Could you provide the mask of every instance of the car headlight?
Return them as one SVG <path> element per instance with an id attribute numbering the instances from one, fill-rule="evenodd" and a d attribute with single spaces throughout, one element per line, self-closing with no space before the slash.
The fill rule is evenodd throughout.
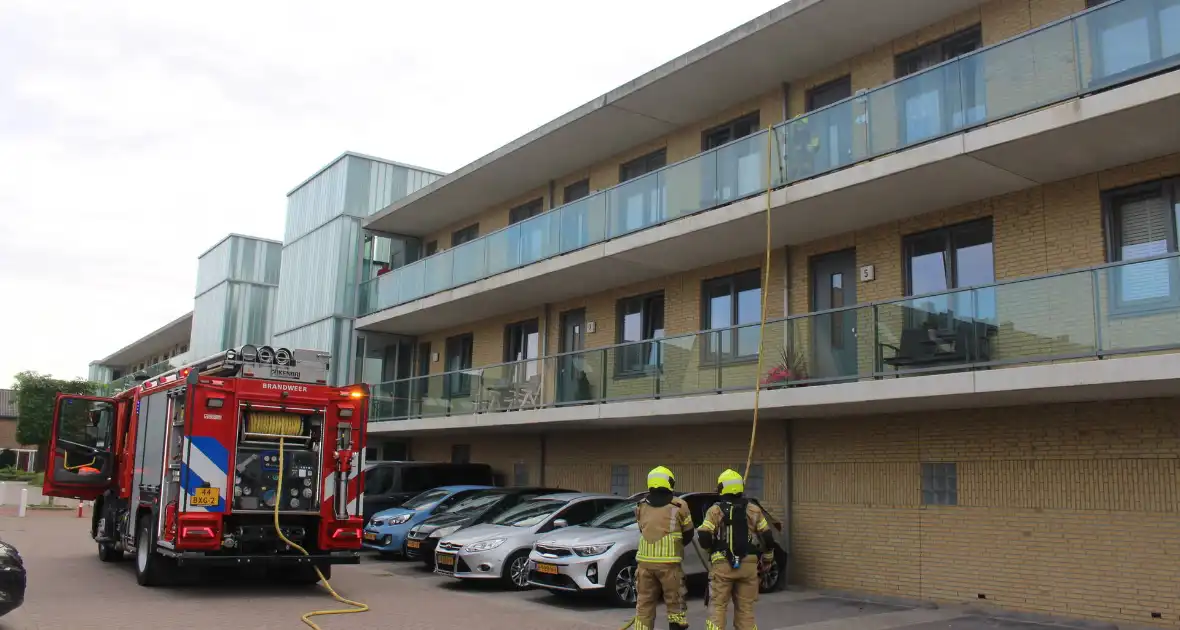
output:
<path id="1" fill-rule="evenodd" d="M 385 518 L 379 518 L 375 517 L 371 519 L 370 524 L 371 527 L 379 527 L 385 525 Z"/>
<path id="2" fill-rule="evenodd" d="M 409 520 L 410 520 L 411 516 L 410 514 L 400 514 L 402 515 L 391 516 L 386 522 L 387 525 L 398 525 L 403 524 Z"/>
<path id="3" fill-rule="evenodd" d="M 608 543 L 606 544 L 590 545 L 574 547 L 573 550 L 577 555 L 585 557 L 600 555 L 605 553 L 613 547 L 615 543 Z"/>
<path id="4" fill-rule="evenodd" d="M 431 533 L 429 537 L 432 538 L 439 538 L 447 536 L 459 530 L 461 528 L 458 526 L 451 526 L 438 529 Z"/>
<path id="5" fill-rule="evenodd" d="M 468 545 L 462 551 L 471 553 L 492 550 L 502 545 L 507 540 L 504 538 L 498 538 L 478 542 Z"/>

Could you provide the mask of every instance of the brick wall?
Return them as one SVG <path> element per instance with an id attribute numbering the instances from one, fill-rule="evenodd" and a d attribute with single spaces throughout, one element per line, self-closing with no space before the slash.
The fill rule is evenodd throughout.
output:
<path id="1" fill-rule="evenodd" d="M 16 438 L 17 422 L 17 418 L 0 418 L 0 449 L 6 449 L 21 448 L 22 446 Z"/>
<path id="2" fill-rule="evenodd" d="M 1180 552 L 1180 404 L 1174 400 L 1145 400 L 797 421 L 795 428 L 794 494 L 796 579 L 812 587 L 849 589 L 956 602 L 990 603 L 1010 609 L 1180 627 L 1180 567 L 1165 559 Z M 956 462 L 959 506 L 922 506 L 920 462 Z M 1162 613 L 1162 619 L 1152 621 L 1151 612 Z"/>

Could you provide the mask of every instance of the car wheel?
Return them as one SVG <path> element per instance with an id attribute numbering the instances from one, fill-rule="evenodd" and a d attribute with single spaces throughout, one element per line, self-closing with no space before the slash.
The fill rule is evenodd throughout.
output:
<path id="1" fill-rule="evenodd" d="M 613 604 L 620 607 L 630 607 L 635 605 L 637 598 L 637 564 L 633 555 L 629 555 L 618 561 L 608 574 L 607 585 L 608 596 Z"/>
<path id="2" fill-rule="evenodd" d="M 759 591 L 763 593 L 767 593 L 780 590 L 785 583 L 785 554 L 779 549 L 775 549 L 775 560 L 767 571 L 760 575 Z"/>
<path id="3" fill-rule="evenodd" d="M 137 582 L 143 586 L 157 586 L 165 584 L 173 577 L 175 566 L 173 561 L 156 552 L 156 536 L 150 515 L 140 518 L 137 540 L 135 569 Z"/>
<path id="4" fill-rule="evenodd" d="M 101 542 L 97 543 L 98 549 L 98 557 L 101 562 L 117 562 L 123 560 L 124 556 L 123 552 L 117 548 L 113 543 Z"/>
<path id="5" fill-rule="evenodd" d="M 502 578 L 505 583 L 510 587 L 517 590 L 523 590 L 529 588 L 528 579 L 528 550 L 522 550 L 511 555 L 505 563 Z"/>

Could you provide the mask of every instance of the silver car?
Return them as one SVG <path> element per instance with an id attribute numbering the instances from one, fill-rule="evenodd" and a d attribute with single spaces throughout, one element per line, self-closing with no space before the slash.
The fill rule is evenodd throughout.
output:
<path id="1" fill-rule="evenodd" d="M 619 606 L 633 606 L 635 602 L 635 555 L 638 547 L 639 535 L 635 520 L 634 505 L 640 494 L 619 505 L 582 527 L 571 527 L 540 538 L 529 555 L 528 584 L 555 591 L 580 592 L 602 592 Z M 761 591 L 766 592 L 780 588 L 785 581 L 786 554 L 781 532 L 782 523 L 767 512 L 777 543 L 775 565 L 762 576 Z M 682 565 L 687 576 L 708 574 L 708 553 L 701 549 L 695 540 L 686 550 Z M 688 505 L 694 521 L 699 526 L 706 510 L 721 498 L 717 493 L 686 493 L 679 495 Z"/>
<path id="2" fill-rule="evenodd" d="M 528 587 L 528 556 L 537 539 L 556 530 L 589 522 L 604 512 L 628 500 L 621 497 L 609 495 L 580 493 L 564 493 L 541 496 L 522 503 L 504 512 L 487 523 L 462 529 L 440 540 L 435 552 L 435 572 L 461 579 L 499 579 L 512 588 L 523 589 Z"/>

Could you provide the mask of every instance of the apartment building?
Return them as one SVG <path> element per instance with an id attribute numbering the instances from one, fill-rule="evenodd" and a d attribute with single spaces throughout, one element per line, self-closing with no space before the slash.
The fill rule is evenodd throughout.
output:
<path id="1" fill-rule="evenodd" d="M 133 382 L 132 375 L 161 369 L 174 363 L 180 365 L 193 355 L 189 346 L 192 336 L 194 312 L 189 312 L 136 340 L 105 357 L 89 363 L 88 378 L 92 382 L 104 384 L 128 385 Z"/>
<path id="2" fill-rule="evenodd" d="M 1177 228 L 1180 199 L 1180 3 L 1175 0 L 795 0 L 609 93 L 366 217 L 356 372 L 373 385 L 372 452 L 491 463 L 506 479 L 625 494 L 642 488 L 645 471 L 660 463 L 674 469 L 683 490 L 709 490 L 721 469 L 745 465 L 758 383 L 763 383 L 748 489 L 789 522 L 793 580 L 804 585 L 1138 624 L 1180 627 L 1180 389 L 1180 270 Z"/>

